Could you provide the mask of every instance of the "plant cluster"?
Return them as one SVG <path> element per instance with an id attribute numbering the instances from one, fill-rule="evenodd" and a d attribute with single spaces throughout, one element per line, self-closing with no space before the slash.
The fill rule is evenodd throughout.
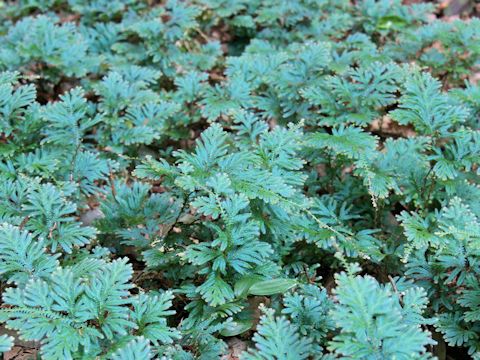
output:
<path id="1" fill-rule="evenodd" d="M 480 88 L 473 79 L 480 62 L 480 19 L 442 20 L 433 4 L 405 4 L 399 0 L 167 0 L 20 0 L 0 3 L 0 277 L 2 294 L 0 321 L 24 340 L 39 341 L 41 359 L 220 359 L 228 355 L 232 337 L 246 343 L 241 359 L 287 360 L 308 359 L 480 359 Z M 15 338 L 1 335 L 0 352 L 14 347 Z"/>

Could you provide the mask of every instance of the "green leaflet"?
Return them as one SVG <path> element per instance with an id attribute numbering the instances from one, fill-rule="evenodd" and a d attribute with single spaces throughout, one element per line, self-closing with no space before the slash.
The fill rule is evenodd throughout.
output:
<path id="1" fill-rule="evenodd" d="M 262 296 L 269 295 L 280 294 L 284 293 L 292 288 L 296 285 L 296 281 L 289 279 L 274 279 L 270 280 L 267 280 L 254 283 L 248 290 L 249 294 L 253 295 Z"/>

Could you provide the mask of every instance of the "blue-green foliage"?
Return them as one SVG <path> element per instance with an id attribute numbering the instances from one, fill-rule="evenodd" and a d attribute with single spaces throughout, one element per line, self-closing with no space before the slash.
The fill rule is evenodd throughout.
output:
<path id="1" fill-rule="evenodd" d="M 3 353 L 8 351 L 12 348 L 14 339 L 13 337 L 7 335 L 4 335 L 0 336 L 0 352 L 2 352 Z"/>
<path id="2" fill-rule="evenodd" d="M 231 338 L 245 342 L 242 359 L 381 359 L 480 358 L 480 224 L 479 186 L 480 138 L 480 91 L 473 76 L 480 62 L 480 20 L 443 21 L 433 4 L 406 4 L 400 0 L 235 0 L 171 0 L 162 2 L 129 0 L 31 0 L 0 3 L 0 276 L 2 295 L 0 322 L 20 338 L 37 342 L 41 359 L 219 359 L 233 352 Z M 0 333 L 0 352 L 8 351 L 17 340 Z"/>
<path id="3" fill-rule="evenodd" d="M 58 258 L 61 254 L 48 254 L 45 250 L 45 241 L 42 239 L 34 240 L 33 236 L 28 232 L 11 225 L 5 224 L 0 227 L 1 254 L 0 273 L 5 281 L 14 283 L 18 286 L 24 286 L 31 279 L 37 279 L 48 278 L 59 265 Z"/>
<path id="4" fill-rule="evenodd" d="M 91 60 L 86 62 L 87 44 L 84 38 L 73 23 L 61 23 L 56 16 L 41 15 L 36 17 L 27 17 L 19 21 L 12 26 L 2 40 L 4 44 L 0 52 L 0 63 L 8 69 L 16 69 L 20 67 L 27 67 L 38 66 L 45 67 L 46 76 L 58 77 L 62 74 L 69 76 L 84 76 L 88 71 Z"/>
<path id="5" fill-rule="evenodd" d="M 253 350 L 248 354 L 242 357 L 242 359 L 286 359 L 290 360 L 297 359 L 307 359 L 312 351 L 312 345 L 311 340 L 300 335 L 296 326 L 292 324 L 284 317 L 274 318 L 273 311 L 267 310 L 266 314 L 261 317 L 259 325 L 253 339 L 255 341 L 257 350 Z"/>
<path id="6" fill-rule="evenodd" d="M 390 285 L 383 287 L 373 278 L 369 276 L 353 276 L 342 273 L 337 276 L 337 286 L 335 293 L 338 298 L 338 305 L 332 310 L 332 319 L 341 330 L 339 334 L 335 336 L 329 346 L 334 352 L 348 358 L 364 359 L 383 358 L 414 359 L 427 358 L 424 354 L 427 346 L 432 343 L 428 333 L 422 330 L 420 326 L 428 322 L 421 316 L 428 302 L 424 289 L 418 288 L 411 288 L 404 291 L 402 295 L 393 293 Z"/>

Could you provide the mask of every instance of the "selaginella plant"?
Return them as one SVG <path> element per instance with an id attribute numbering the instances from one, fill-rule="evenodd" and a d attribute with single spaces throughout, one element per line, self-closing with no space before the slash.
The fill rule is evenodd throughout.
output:
<path id="1" fill-rule="evenodd" d="M 265 0 L 172 0 L 161 2 L 133 0 L 41 0 L 0 2 L 0 322 L 0 352 L 23 346 L 19 339 L 33 342 L 40 359 L 259 359 L 272 360 L 323 359 L 480 359 L 480 172 L 480 90 L 476 83 L 480 53 L 480 21 L 468 18 L 446 19 L 437 5 L 397 0 Z"/>

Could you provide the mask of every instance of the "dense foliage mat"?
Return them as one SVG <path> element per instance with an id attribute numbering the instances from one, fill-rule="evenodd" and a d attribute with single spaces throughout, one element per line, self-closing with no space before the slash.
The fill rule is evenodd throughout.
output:
<path id="1" fill-rule="evenodd" d="M 244 347 L 240 359 L 480 359 L 480 190 L 479 185 L 480 135 L 480 88 L 474 83 L 480 58 L 480 20 L 474 19 L 439 20 L 433 4 L 404 4 L 399 0 L 168 0 L 19 0 L 0 4 L 0 275 L 2 294 L 0 321 L 18 337 L 0 336 L 0 351 L 8 351 L 18 339 L 38 341 L 41 359 L 234 359 L 233 339 Z"/>

